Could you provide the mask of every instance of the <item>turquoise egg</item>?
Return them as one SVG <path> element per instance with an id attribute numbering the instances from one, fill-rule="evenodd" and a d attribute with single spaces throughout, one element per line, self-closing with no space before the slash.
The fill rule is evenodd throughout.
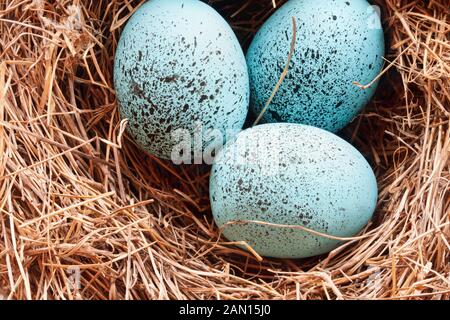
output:
<path id="1" fill-rule="evenodd" d="M 212 141 L 208 135 L 214 129 L 224 137 L 231 136 L 241 131 L 247 115 L 249 104 L 249 80 L 245 56 L 236 37 L 228 23 L 212 8 L 203 2 L 195 0 L 152 0 L 142 5 L 132 16 L 121 34 L 115 58 L 114 73 L 115 85 L 121 116 L 129 121 L 128 129 L 130 134 L 143 149 L 156 156 L 166 159 L 173 159 L 174 149 L 179 142 L 177 136 L 187 133 L 193 136 L 199 133 L 201 150 L 221 148 L 224 142 L 219 139 Z"/>
<path id="2" fill-rule="evenodd" d="M 378 192 L 376 178 L 370 166 L 363 156 L 350 144 L 330 132 L 317 128 L 299 124 L 280 123 L 262 125 L 241 132 L 233 140 L 229 141 L 216 158 L 210 181 L 210 197 L 214 219 L 226 238 L 232 241 L 244 241 L 262 256 L 280 258 L 303 258 L 324 254 L 334 249 L 341 244 L 340 239 L 354 236 L 364 228 L 371 218 L 376 207 Z M 309 230 L 339 238 L 339 240 L 312 233 Z"/>
<path id="3" fill-rule="evenodd" d="M 274 89 L 286 65 L 293 37 L 292 17 L 295 17 L 297 28 L 296 47 L 290 64 L 288 73 L 262 121 L 267 123 L 280 122 L 298 123 L 318 127 L 335 133 L 349 124 L 368 103 L 374 94 L 377 86 L 376 82 L 364 91 L 353 83 L 357 82 L 366 86 L 382 71 L 385 48 L 383 32 L 378 11 L 365 0 L 290 0 L 272 15 L 259 31 L 251 44 L 247 56 L 251 85 L 251 107 L 254 114 L 259 115 Z"/>

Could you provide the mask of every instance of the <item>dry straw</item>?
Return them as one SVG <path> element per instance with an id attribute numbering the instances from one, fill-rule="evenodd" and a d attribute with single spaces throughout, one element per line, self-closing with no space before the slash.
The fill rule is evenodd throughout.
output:
<path id="1" fill-rule="evenodd" d="M 144 154 L 123 134 L 127 122 L 120 122 L 112 82 L 112 60 L 121 28 L 142 1 L 118 0 L 99 1 L 69 0 L 8 0 L 0 3 L 0 297 L 7 299 L 280 299 L 450 299 L 450 181 L 449 164 L 450 142 L 450 29 L 448 0 L 417 1 L 380 0 L 389 41 L 385 77 L 376 98 L 367 111 L 344 133 L 371 161 L 377 173 L 381 193 L 376 217 L 364 232 L 366 236 L 357 238 L 324 257 L 299 261 L 259 260 L 222 239 L 211 218 L 208 199 L 208 167 L 177 167 Z M 228 17 L 245 46 L 260 24 L 273 12 L 272 0 L 209 1 Z"/>

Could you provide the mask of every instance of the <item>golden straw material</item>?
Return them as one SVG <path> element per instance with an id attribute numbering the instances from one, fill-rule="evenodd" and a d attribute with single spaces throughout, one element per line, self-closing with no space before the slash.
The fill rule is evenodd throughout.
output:
<path id="1" fill-rule="evenodd" d="M 213 222 L 208 205 L 208 167 L 177 167 L 142 153 L 125 134 L 126 122 L 119 119 L 112 81 L 113 58 L 120 32 L 127 20 L 142 1 L 118 0 L 89 1 L 9 0 L 0 3 L 0 299 L 409 299 L 450 299 L 450 12 L 448 0 L 419 1 L 401 0 L 379 0 L 389 43 L 384 77 L 373 103 L 344 133 L 345 137 L 361 150 L 373 164 L 380 186 L 380 200 L 375 218 L 360 235 L 327 256 L 298 261 L 264 259 L 261 263 L 256 256 L 226 242 Z M 262 22 L 285 1 L 259 0 L 210 0 L 211 4 L 227 17 L 245 46 Z"/>

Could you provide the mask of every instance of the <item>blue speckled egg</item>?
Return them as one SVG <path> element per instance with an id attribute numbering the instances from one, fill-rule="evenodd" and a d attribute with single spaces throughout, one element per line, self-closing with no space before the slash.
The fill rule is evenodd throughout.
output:
<path id="1" fill-rule="evenodd" d="M 248 112 L 249 100 L 249 79 L 245 57 L 238 41 L 230 26 L 216 11 L 206 4 L 196 0 L 152 0 L 141 6 L 130 19 L 122 33 L 116 53 L 114 71 L 116 91 L 122 117 L 129 120 L 129 133 L 142 148 L 152 154 L 165 159 L 171 159 L 174 147 L 178 142 L 176 136 L 185 132 L 195 134 L 200 132 L 205 143 L 203 149 L 215 147 L 209 144 L 207 134 L 212 130 L 220 131 L 224 137 L 238 133 L 242 128 Z M 213 143 L 222 143 L 217 138 Z"/>
<path id="2" fill-rule="evenodd" d="M 232 241 L 245 241 L 262 256 L 280 258 L 304 258 L 327 253 L 339 245 L 340 241 L 312 233 L 305 229 L 279 226 L 299 226 L 324 234 L 342 238 L 356 235 L 370 220 L 375 210 L 378 194 L 376 178 L 370 166 L 363 156 L 351 145 L 328 131 L 304 125 L 284 123 L 262 125 L 241 132 L 233 140 L 229 141 L 218 155 L 214 164 L 210 181 L 210 196 L 213 215 L 218 226 L 222 228 L 224 236 Z"/>
<path id="3" fill-rule="evenodd" d="M 276 85 L 287 62 L 293 35 L 292 26 L 292 17 L 296 17 L 297 27 L 296 47 L 287 76 L 264 117 L 262 122 L 284 122 L 305 124 L 336 132 L 350 123 L 370 100 L 376 89 L 377 83 L 364 91 L 352 83 L 369 84 L 382 70 L 385 46 L 383 32 L 378 11 L 365 0 L 290 0 L 274 14 L 263 26 L 257 34 L 248 51 L 247 58 L 250 73 L 252 109 L 255 114 L 259 115 L 264 105 L 268 100 Z"/>

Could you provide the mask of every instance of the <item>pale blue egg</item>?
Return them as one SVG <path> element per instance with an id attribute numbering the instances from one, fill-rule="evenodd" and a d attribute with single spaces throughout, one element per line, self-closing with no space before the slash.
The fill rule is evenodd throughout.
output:
<path id="1" fill-rule="evenodd" d="M 281 258 L 304 258 L 327 253 L 340 245 L 340 241 L 312 233 L 309 230 L 340 238 L 354 236 L 367 225 L 375 210 L 378 196 L 377 182 L 374 173 L 367 161 L 353 146 L 328 131 L 304 125 L 284 123 L 262 125 L 240 132 L 236 138 L 228 143 L 218 155 L 214 164 L 210 181 L 210 196 L 213 215 L 217 225 L 223 229 L 224 236 L 232 241 L 244 241 L 262 256 Z M 310 230 L 281 227 L 278 225 L 299 226 Z M 256 220 L 267 224 L 254 223 Z"/>
<path id="2" fill-rule="evenodd" d="M 257 34 L 249 49 L 247 56 L 251 85 L 251 101 L 253 112 L 258 115 L 273 91 L 286 65 L 293 35 L 291 17 L 295 17 L 297 24 L 296 48 L 286 77 L 264 117 L 262 122 L 285 122 L 306 124 L 336 132 L 349 124 L 368 103 L 376 90 L 377 81 L 369 89 L 363 90 L 352 83 L 357 82 L 364 85 L 375 79 L 382 69 L 385 48 L 383 31 L 377 9 L 364 0 L 290 0 L 273 14 Z"/>
<path id="3" fill-rule="evenodd" d="M 241 130 L 248 112 L 249 100 L 249 78 L 244 54 L 236 37 L 228 23 L 212 8 L 203 2 L 195 0 L 152 0 L 141 6 L 130 19 L 121 35 L 116 54 L 114 71 L 116 91 L 122 117 L 129 120 L 129 133 L 141 147 L 152 154 L 165 159 L 170 159 L 177 141 L 177 134 L 185 132 L 195 135 L 199 131 L 205 143 L 203 149 L 216 147 L 208 143 L 216 143 L 220 148 L 224 142 L 219 139 L 209 141 L 207 135 L 211 130 L 219 131 L 223 137 L 231 136 Z"/>

